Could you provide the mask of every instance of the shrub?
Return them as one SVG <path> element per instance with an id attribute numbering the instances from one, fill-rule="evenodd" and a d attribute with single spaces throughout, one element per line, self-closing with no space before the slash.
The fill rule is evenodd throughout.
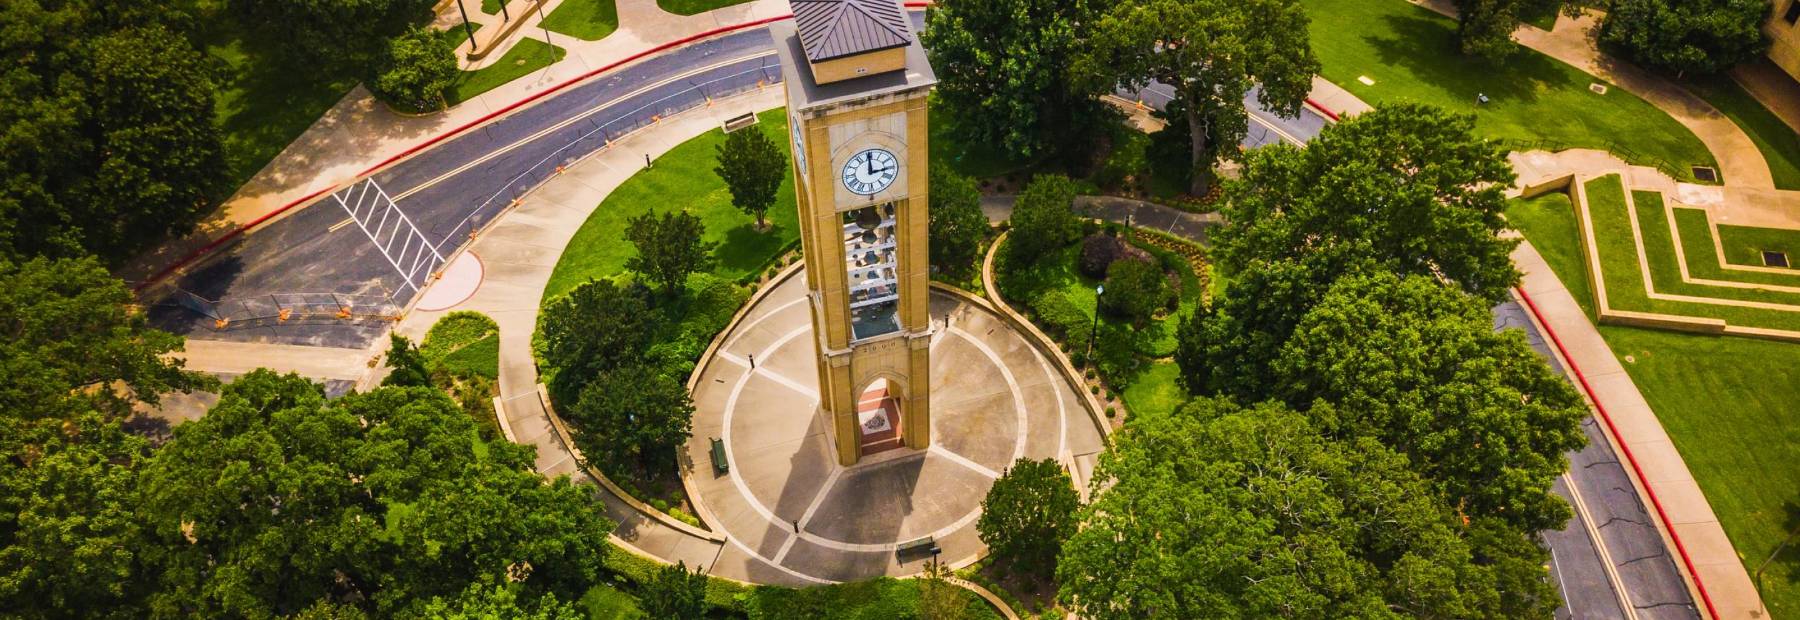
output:
<path id="1" fill-rule="evenodd" d="M 1089 278 L 1100 279 L 1105 277 L 1107 268 L 1124 255 L 1125 243 L 1117 237 L 1109 234 L 1091 234 L 1083 240 L 1078 266 L 1080 273 Z"/>
<path id="2" fill-rule="evenodd" d="M 1105 414 L 1107 418 L 1116 418 L 1116 408 L 1111 406 L 1107 406 L 1105 410 Z"/>
<path id="3" fill-rule="evenodd" d="M 1105 293 L 1100 296 L 1100 303 L 1103 309 L 1112 314 L 1139 324 L 1148 320 L 1157 308 L 1165 307 L 1172 295 L 1160 266 L 1149 260 L 1134 258 L 1116 261 L 1108 268 Z"/>
<path id="4" fill-rule="evenodd" d="M 450 41 L 427 28 L 414 28 L 390 42 L 378 76 L 370 84 L 372 91 L 384 101 L 397 108 L 410 112 L 428 112 L 444 108 L 443 92 L 450 87 L 459 71 Z"/>
<path id="5" fill-rule="evenodd" d="M 1723 71 L 1766 50 L 1770 40 L 1759 28 L 1769 12 L 1769 3 L 1763 0 L 1615 0 L 1610 6 L 1598 38 L 1603 45 L 1647 67 L 1678 74 L 1694 73 L 1709 74 Z"/>
<path id="6" fill-rule="evenodd" d="M 1016 201 L 1010 221 L 1015 230 L 1007 249 L 1021 265 L 1035 264 L 1048 255 L 1078 239 L 1082 229 L 1081 220 L 1073 212 L 1073 202 L 1078 188 L 1068 177 L 1060 175 L 1043 175 L 1033 179 Z"/>

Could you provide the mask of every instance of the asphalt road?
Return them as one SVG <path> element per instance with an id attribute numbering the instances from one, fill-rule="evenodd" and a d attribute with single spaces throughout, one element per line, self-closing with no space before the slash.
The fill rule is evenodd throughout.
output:
<path id="1" fill-rule="evenodd" d="M 280 305 L 273 295 L 304 294 L 352 296 L 359 304 L 404 307 L 422 288 L 434 264 L 432 256 L 447 257 L 518 197 L 542 181 L 558 164 L 571 162 L 606 146 L 606 141 L 641 126 L 655 115 L 668 115 L 717 97 L 781 80 L 770 36 L 765 28 L 754 28 L 666 52 L 580 84 L 389 167 L 371 177 L 411 224 L 398 224 L 400 217 L 371 198 L 368 209 L 346 209 L 330 196 L 243 236 L 175 279 L 176 286 L 201 298 L 220 302 L 222 313 L 240 317 L 221 331 L 212 319 L 176 304 L 172 290 L 152 300 L 151 321 L 159 327 L 198 338 L 346 347 L 366 347 L 386 329 L 380 322 L 241 320 L 249 316 L 272 316 Z M 1255 122 L 1244 143 L 1249 148 L 1278 140 L 1305 141 L 1327 123 L 1314 111 L 1290 120 L 1254 107 Z M 1159 107 L 1170 98 L 1166 86 L 1152 85 L 1141 94 L 1147 104 Z M 367 189 L 358 185 L 347 192 L 352 206 Z M 352 219 L 352 213 L 369 214 L 366 223 Z M 922 14 L 914 13 L 915 25 L 922 28 Z"/>

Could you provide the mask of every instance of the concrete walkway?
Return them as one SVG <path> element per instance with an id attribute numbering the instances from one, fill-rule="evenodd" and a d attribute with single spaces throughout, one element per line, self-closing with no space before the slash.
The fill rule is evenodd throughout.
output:
<path id="1" fill-rule="evenodd" d="M 1761 57 L 1741 64 L 1730 71 L 1730 76 L 1748 93 L 1789 126 L 1794 131 L 1800 134 L 1800 83 L 1769 61 Z"/>
<path id="2" fill-rule="evenodd" d="M 719 101 L 716 105 L 678 115 L 622 139 L 614 146 L 578 163 L 531 194 L 469 247 L 486 267 L 482 282 L 469 299 L 438 311 L 414 311 L 396 328 L 403 334 L 419 339 L 442 314 L 467 309 L 491 316 L 500 327 L 500 405 L 506 427 L 515 441 L 538 448 L 538 470 L 550 476 L 565 474 L 578 481 L 593 482 L 580 469 L 566 440 L 553 425 L 536 391 L 539 380 L 530 345 L 544 289 L 562 253 L 582 224 L 606 196 L 643 167 L 643 154 L 657 157 L 687 140 L 717 127 L 723 120 L 746 112 L 770 110 L 783 104 L 781 89 L 769 89 Z M 620 543 L 669 562 L 680 560 L 692 566 L 710 570 L 723 548 L 722 542 L 686 530 L 648 513 L 603 487 L 595 488 L 610 517 L 620 524 L 613 534 Z"/>
<path id="3" fill-rule="evenodd" d="M 1590 10 L 1578 18 L 1559 17 L 1552 32 L 1523 24 L 1512 36 L 1521 45 L 1571 65 L 1642 98 L 1687 127 L 1702 141 L 1718 162 L 1724 182 L 1736 186 L 1773 189 L 1774 185 L 1767 163 L 1761 152 L 1745 132 L 1711 105 L 1685 89 L 1647 71 L 1601 53 L 1593 44 L 1602 13 Z M 1412 0 L 1416 4 L 1453 18 L 1456 12 L 1450 0 Z"/>

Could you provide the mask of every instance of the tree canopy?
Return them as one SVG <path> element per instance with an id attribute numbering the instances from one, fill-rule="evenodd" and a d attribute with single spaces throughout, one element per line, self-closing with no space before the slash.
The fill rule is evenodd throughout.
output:
<path id="1" fill-rule="evenodd" d="M 716 244 L 704 241 L 705 226 L 698 216 L 683 210 L 658 214 L 647 213 L 631 218 L 627 223 L 626 236 L 636 250 L 636 254 L 627 260 L 626 268 L 642 276 L 659 287 L 665 296 L 672 296 L 684 287 L 689 275 L 706 270 L 713 264 L 712 250 Z"/>
<path id="2" fill-rule="evenodd" d="M 678 378 L 653 366 L 634 364 L 602 372 L 581 390 L 579 399 L 569 411 L 569 417 L 583 432 L 576 436 L 585 452 L 590 454 L 635 455 L 644 460 L 669 456 L 675 448 L 689 436 L 694 407 L 686 388 Z"/>
<path id="3" fill-rule="evenodd" d="M 1501 61 L 1519 51 L 1521 47 L 1513 42 L 1511 35 L 1522 24 L 1522 17 L 1531 13 L 1559 10 L 1562 4 L 1561 0 L 1454 0 L 1457 10 L 1459 47 L 1463 53 L 1493 61 Z M 1569 10 L 1576 10 L 1572 3 Z"/>
<path id="4" fill-rule="evenodd" d="M 444 393 L 428 388 L 384 388 L 327 402 L 319 387 L 302 378 L 259 370 L 232 382 L 206 417 L 177 426 L 173 437 L 144 469 L 141 487 L 147 558 L 155 565 L 155 591 L 148 600 L 152 615 L 251 616 L 296 613 L 322 600 L 352 605 L 379 615 L 415 614 L 434 597 L 456 597 L 477 580 L 511 579 L 535 595 L 548 592 L 570 601 L 599 576 L 611 527 L 589 493 L 561 477 L 548 485 L 533 469 L 534 449 L 501 440 L 482 441 L 474 424 Z"/>
<path id="5" fill-rule="evenodd" d="M 701 620 L 706 616 L 707 608 L 705 598 L 707 582 L 706 576 L 698 571 L 689 571 L 683 561 L 675 565 L 663 565 L 656 570 L 644 586 L 640 605 L 648 618 L 665 618 L 673 620 Z"/>
<path id="6" fill-rule="evenodd" d="M 1098 98 L 1109 90 L 1103 82 L 1070 80 L 1069 68 L 1084 42 L 1084 28 L 1093 23 L 1110 0 L 961 0 L 934 4 L 928 9 L 922 38 L 939 81 L 935 93 L 968 142 L 995 145 L 1011 157 L 1023 160 L 1047 157 L 1070 159 L 1087 156 L 1086 146 L 1112 113 Z"/>
<path id="7" fill-rule="evenodd" d="M 100 255 L 110 261 L 125 258 L 167 235 L 187 232 L 225 190 L 222 138 L 214 121 L 218 68 L 177 29 L 188 17 L 180 4 L 148 10 L 152 4 L 74 1 L 50 3 L 10 2 L 0 4 L 0 24 L 8 25 L 0 42 L 0 55 L 13 60 L 0 83 L 0 257 Z"/>
<path id="8" fill-rule="evenodd" d="M 1032 460 L 1020 458 L 995 481 L 982 502 L 982 511 L 976 525 L 982 542 L 1012 571 L 1041 578 L 1054 574 L 1056 558 L 1064 540 L 1074 533 L 1079 499 L 1068 474 L 1055 459 Z"/>
<path id="9" fill-rule="evenodd" d="M 1649 68 L 1681 75 L 1719 73 L 1768 50 L 1770 40 L 1760 27 L 1770 12 L 1770 3 L 1758 0 L 1617 0 L 1610 5 L 1600 29 L 1599 42 L 1606 48 Z"/>
<path id="10" fill-rule="evenodd" d="M 983 242 L 990 231 L 988 219 L 980 207 L 980 194 L 973 179 L 956 173 L 943 164 L 934 163 L 930 169 L 929 220 L 929 251 L 931 264 L 948 273 L 955 274 L 967 274 L 980 261 Z"/>
<path id="11" fill-rule="evenodd" d="M 1048 174 L 1033 178 L 1018 197 L 1009 219 L 1011 232 L 1006 243 L 1007 251 L 1018 264 L 1032 264 L 1054 251 L 1076 241 L 1081 233 L 1081 224 L 1073 209 L 1073 202 L 1077 192 L 1074 182 L 1064 175 Z"/>
<path id="12" fill-rule="evenodd" d="M 1058 566 L 1059 600 L 1083 618 L 1110 619 L 1315 617 L 1344 618 L 1456 617 L 1463 618 L 1548 617 L 1558 597 L 1540 567 L 1547 554 L 1526 537 L 1478 520 L 1465 526 L 1400 455 L 1367 438 L 1344 442 L 1325 438 L 1300 414 L 1274 403 L 1243 409 L 1225 400 L 1198 399 L 1169 415 L 1132 417 L 1101 460 L 1095 481 L 1096 500 L 1082 510 L 1083 526 L 1064 546 Z"/>
<path id="13" fill-rule="evenodd" d="M 226 0 L 226 4 L 240 23 L 256 37 L 284 43 L 271 48 L 290 69 L 312 72 L 360 74 L 377 65 L 388 48 L 389 41 L 413 27 L 430 23 L 434 0 Z"/>
<path id="14" fill-rule="evenodd" d="M 655 315 L 651 312 L 644 292 L 638 288 L 618 285 L 610 280 L 591 280 L 546 305 L 539 315 L 534 349 L 548 371 L 547 386 L 558 403 L 575 403 L 582 387 L 602 372 L 633 362 L 651 343 L 655 327 Z"/>
<path id="15" fill-rule="evenodd" d="M 454 44 L 429 28 L 415 27 L 389 42 L 376 76 L 369 85 L 374 94 L 403 111 L 419 113 L 438 110 L 445 107 L 444 92 L 451 87 L 456 77 L 460 73 L 453 49 Z"/>
<path id="16" fill-rule="evenodd" d="M 1550 493 L 1551 483 L 1568 467 L 1564 454 L 1586 444 L 1579 422 L 1588 414 L 1584 403 L 1567 381 L 1553 373 L 1517 330 L 1495 331 L 1488 305 L 1426 277 L 1381 273 L 1340 279 L 1299 323 L 1274 364 L 1277 395 L 1298 408 L 1325 401 L 1337 405 L 1325 415 L 1313 415 L 1316 426 L 1337 436 L 1370 436 L 1411 457 L 1425 475 L 1443 484 L 1446 494 L 1469 514 L 1503 519 L 1527 532 L 1560 527 L 1571 515 L 1562 501 Z"/>
<path id="17" fill-rule="evenodd" d="M 776 199 L 778 189 L 788 173 L 786 156 L 778 145 L 757 126 L 727 134 L 724 142 L 716 146 L 716 166 L 713 171 L 724 180 L 732 196 L 732 203 L 746 213 L 755 216 L 757 230 L 765 228 L 765 215 Z"/>
<path id="18" fill-rule="evenodd" d="M 1518 240 L 1503 239 L 1505 202 L 1504 189 L 1515 179 L 1502 147 L 1473 135 L 1474 117 L 1419 104 L 1386 105 L 1328 127 L 1304 149 L 1277 144 L 1252 151 L 1241 179 L 1227 184 L 1226 226 L 1217 229 L 1215 255 L 1226 272 L 1238 272 L 1253 263 L 1302 258 L 1310 254 L 1343 253 L 1343 257 L 1311 262 L 1318 264 L 1372 260 L 1384 271 L 1441 277 L 1490 302 L 1501 302 L 1520 277 L 1509 257 Z"/>
<path id="19" fill-rule="evenodd" d="M 1190 190 L 1196 196 L 1207 194 L 1211 184 L 1213 166 L 1223 154 L 1235 153 L 1247 130 L 1246 94 L 1258 86 L 1257 101 L 1267 108 L 1289 116 L 1297 115 L 1320 67 L 1310 47 L 1308 19 L 1297 0 L 1120 0 L 1090 27 L 1091 33 L 1085 49 L 1074 59 L 1074 71 L 1083 82 L 1141 88 L 1153 80 L 1172 87 L 1189 133 L 1189 152 L 1193 169 Z"/>

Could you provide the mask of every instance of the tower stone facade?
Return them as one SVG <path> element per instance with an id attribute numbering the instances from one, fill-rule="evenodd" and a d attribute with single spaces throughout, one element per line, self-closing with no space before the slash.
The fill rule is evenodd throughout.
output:
<path id="1" fill-rule="evenodd" d="M 898 448 L 921 450 L 930 446 L 930 345 L 928 230 L 928 95 L 936 79 L 898 0 L 791 0 L 796 19 L 771 26 L 784 76 L 793 148 L 793 167 L 820 388 L 819 415 L 824 418 L 841 465 L 852 466 L 868 454 Z"/>

